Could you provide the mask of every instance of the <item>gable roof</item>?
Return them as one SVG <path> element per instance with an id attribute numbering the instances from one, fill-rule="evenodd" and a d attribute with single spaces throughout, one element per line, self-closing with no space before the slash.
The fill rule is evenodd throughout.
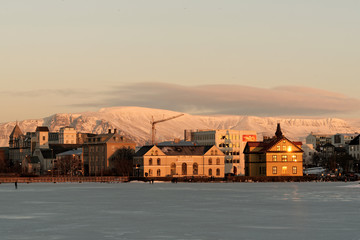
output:
<path id="1" fill-rule="evenodd" d="M 135 156 L 141 156 L 145 155 L 148 151 L 154 147 L 154 145 L 147 145 L 149 146 L 144 146 L 139 149 L 135 154 Z"/>
<path id="2" fill-rule="evenodd" d="M 349 145 L 359 145 L 359 141 L 360 135 L 356 136 L 353 140 L 350 141 Z"/>
<path id="3" fill-rule="evenodd" d="M 255 153 L 265 153 L 269 151 L 269 150 L 280 142 L 284 140 L 288 141 L 289 142 L 298 148 L 298 153 L 299 151 L 303 152 L 303 150 L 298 146 L 303 144 L 300 142 L 293 142 L 286 138 L 286 137 L 283 136 L 278 138 L 276 137 L 268 141 L 262 142 L 247 142 L 247 143 L 244 149 L 243 153 L 250 153 L 249 148 L 249 147 L 253 147 L 254 149 L 250 152 Z"/>
<path id="4" fill-rule="evenodd" d="M 172 145 L 168 146 L 157 146 L 165 155 L 170 156 L 185 155 L 189 156 L 196 155 L 201 156 L 207 153 L 214 145 L 212 146 L 175 146 Z M 144 146 L 137 151 L 135 155 L 136 156 L 142 156 L 144 155 L 154 147 L 154 145 L 149 145 L 151 146 Z M 219 152 L 222 156 L 223 154 L 220 149 Z"/>
<path id="5" fill-rule="evenodd" d="M 23 134 L 19 126 L 17 125 L 19 124 L 16 124 L 13 130 L 10 135 L 10 138 L 17 138 L 22 135 L 23 135 Z"/>

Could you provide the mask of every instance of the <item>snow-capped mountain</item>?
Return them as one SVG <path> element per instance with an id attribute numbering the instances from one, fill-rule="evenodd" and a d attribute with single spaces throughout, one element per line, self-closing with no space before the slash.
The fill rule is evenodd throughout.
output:
<path id="1" fill-rule="evenodd" d="M 276 129 L 276 124 L 279 122 L 285 135 L 292 140 L 303 141 L 310 132 L 337 134 L 335 133 L 349 133 L 360 132 L 360 122 L 358 119 L 354 120 L 346 120 L 334 118 L 319 119 L 303 118 L 288 118 L 244 116 L 204 116 L 185 114 L 183 116 L 167 121 L 160 123 L 156 125 L 156 137 L 158 142 L 178 138 L 183 139 L 184 129 L 224 129 L 247 130 L 253 130 L 257 131 L 259 140 L 263 135 L 272 136 Z M 50 131 L 57 131 L 64 126 L 73 126 L 78 132 L 100 133 L 104 133 L 111 129 L 116 129 L 122 134 L 137 142 L 140 145 L 144 144 L 150 140 L 151 136 L 151 124 L 152 116 L 155 121 L 177 115 L 181 113 L 172 111 L 148 108 L 136 107 L 114 107 L 110 108 L 103 108 L 96 112 L 88 112 L 73 114 L 60 113 L 42 119 L 32 120 L 26 120 L 18 122 L 23 133 L 35 131 L 36 127 L 44 125 L 49 127 Z M 8 146 L 9 136 L 16 123 L 14 122 L 0 124 L 0 146 Z"/>

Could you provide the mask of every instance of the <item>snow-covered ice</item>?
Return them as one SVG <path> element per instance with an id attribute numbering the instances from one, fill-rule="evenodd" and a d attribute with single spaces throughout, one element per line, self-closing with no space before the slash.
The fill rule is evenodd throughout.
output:
<path id="1" fill-rule="evenodd" d="M 148 184 L 138 182 L 134 183 L 108 184 L 101 183 L 53 184 L 49 183 L 29 184 L 19 184 L 16 191 L 13 184 L 0 184 L 0 240 L 11 239 L 17 240 L 26 239 L 87 239 L 91 240 L 108 239 L 360 239 L 360 186 L 359 182 L 345 183 L 183 183 L 174 184 L 168 183 Z"/>

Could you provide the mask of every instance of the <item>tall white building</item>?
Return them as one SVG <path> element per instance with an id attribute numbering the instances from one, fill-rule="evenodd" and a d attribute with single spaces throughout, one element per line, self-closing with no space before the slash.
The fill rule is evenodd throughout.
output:
<path id="1" fill-rule="evenodd" d="M 200 130 L 192 131 L 186 130 L 185 133 L 188 134 L 191 133 L 191 141 L 195 142 L 200 145 L 209 146 L 214 145 L 218 147 L 225 155 L 225 174 L 229 173 L 233 173 L 235 175 L 245 175 L 245 160 L 243 152 L 245 146 L 248 141 L 257 141 L 257 136 L 256 131 L 246 131 L 236 130 L 225 129 L 221 130 Z M 187 134 L 185 138 L 189 139 Z"/>

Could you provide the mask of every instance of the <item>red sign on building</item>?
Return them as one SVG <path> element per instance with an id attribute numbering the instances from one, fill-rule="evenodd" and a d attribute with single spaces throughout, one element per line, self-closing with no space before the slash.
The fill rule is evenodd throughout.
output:
<path id="1" fill-rule="evenodd" d="M 243 141 L 245 142 L 252 141 L 256 141 L 256 135 L 243 135 Z"/>

